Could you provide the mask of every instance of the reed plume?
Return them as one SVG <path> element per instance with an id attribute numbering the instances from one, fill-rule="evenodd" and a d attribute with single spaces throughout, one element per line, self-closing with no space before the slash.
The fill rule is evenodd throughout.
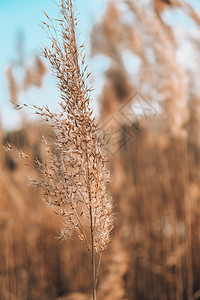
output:
<path id="1" fill-rule="evenodd" d="M 107 192 L 107 185 L 110 179 L 110 175 L 106 165 L 107 165 L 105 146 L 101 138 L 97 120 L 93 115 L 93 111 L 90 105 L 91 104 L 90 93 L 91 89 L 87 86 L 86 81 L 90 75 L 87 71 L 87 66 L 85 66 L 85 55 L 83 55 L 83 50 L 84 46 L 78 47 L 76 36 L 76 28 L 77 20 L 74 15 L 73 4 L 71 0 L 61 1 L 60 12 L 60 17 L 56 20 L 59 30 L 53 23 L 46 13 L 47 22 L 43 22 L 51 39 L 52 43 L 50 48 L 44 47 L 43 53 L 50 63 L 52 70 L 57 77 L 61 100 L 57 112 L 51 112 L 48 107 L 40 107 L 33 105 L 35 112 L 45 119 L 55 129 L 55 140 L 51 143 L 43 139 L 47 154 L 47 160 L 44 164 L 37 160 L 36 164 L 41 172 L 42 176 L 39 180 L 32 180 L 32 184 L 42 188 L 45 201 L 52 206 L 55 212 L 62 216 L 64 227 L 61 233 L 61 238 L 77 237 L 84 242 L 91 255 L 93 282 L 93 299 L 96 299 L 96 293 L 97 273 L 95 265 L 95 253 L 98 253 L 100 262 L 102 253 L 107 246 L 110 240 L 110 234 L 113 227 L 112 202 L 111 196 Z M 23 153 L 20 157 L 27 158 Z M 19 109 L 22 106 L 16 105 Z"/>

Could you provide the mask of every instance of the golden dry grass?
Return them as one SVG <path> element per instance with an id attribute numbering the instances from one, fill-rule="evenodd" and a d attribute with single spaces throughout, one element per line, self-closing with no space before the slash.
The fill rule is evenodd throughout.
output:
<path id="1" fill-rule="evenodd" d="M 154 119 L 141 120 L 140 124 L 134 121 L 121 123 L 118 143 L 123 145 L 120 152 L 110 158 L 110 165 L 113 182 L 111 190 L 115 205 L 115 228 L 111 242 L 102 260 L 102 267 L 99 274 L 98 293 L 99 299 L 112 300 L 187 300 L 198 299 L 200 287 L 200 203 L 199 172 L 200 165 L 199 130 L 199 96 L 193 82 L 199 77 L 187 72 L 176 60 L 176 43 L 172 28 L 168 28 L 163 22 L 161 12 L 173 6 L 181 8 L 198 22 L 198 17 L 185 2 L 154 0 L 154 21 L 139 2 L 126 1 L 129 11 L 137 16 L 137 26 L 127 27 L 120 23 L 121 11 L 112 0 L 101 23 L 95 26 L 92 36 L 92 49 L 94 55 L 100 52 L 112 58 L 112 64 L 106 75 L 107 79 L 101 99 L 102 120 L 109 120 L 109 116 L 116 115 L 132 89 L 138 88 L 151 101 L 156 92 L 162 98 L 164 114 Z M 87 253 L 76 241 L 70 241 L 61 243 L 54 239 L 60 228 L 60 221 L 42 201 L 39 192 L 28 186 L 27 174 L 40 178 L 37 169 L 31 170 L 1 151 L 0 156 L 1 173 L 0 180 L 0 300 L 20 300 L 91 299 L 91 279 L 89 275 L 91 271 Z M 38 156 L 42 162 L 46 157 L 40 141 L 43 134 L 48 137 L 49 130 L 39 126 L 27 125 L 20 131 L 7 134 L 2 131 L 2 143 L 8 142 L 15 145 L 29 155 L 32 161 Z M 141 81 L 133 83 L 124 66 L 120 51 L 123 47 L 131 49 L 142 61 L 140 72 Z M 151 63 L 145 53 L 149 49 L 153 50 L 156 63 Z M 144 37 L 150 33 L 153 41 L 148 45 Z M 157 73 L 158 66 L 163 69 L 162 77 Z M 167 75 L 174 73 L 177 81 Z M 195 46 L 199 49 L 199 42 L 194 40 Z M 143 90 L 146 83 L 148 90 Z M 188 79 L 187 85 L 184 78 Z"/>

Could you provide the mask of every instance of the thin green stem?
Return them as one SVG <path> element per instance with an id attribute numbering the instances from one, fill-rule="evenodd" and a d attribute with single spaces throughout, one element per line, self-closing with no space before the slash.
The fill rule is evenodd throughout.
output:
<path id="1" fill-rule="evenodd" d="M 92 268 L 92 272 L 93 290 L 93 300 L 96 300 L 96 274 L 95 261 L 95 257 L 94 240 L 94 229 L 93 220 L 92 203 L 91 195 L 90 184 L 89 167 L 88 163 L 88 159 L 87 148 L 86 149 L 86 153 L 87 171 L 87 185 L 88 193 L 89 203 L 90 221 L 91 240 L 91 247 L 92 253 L 91 251 Z"/>

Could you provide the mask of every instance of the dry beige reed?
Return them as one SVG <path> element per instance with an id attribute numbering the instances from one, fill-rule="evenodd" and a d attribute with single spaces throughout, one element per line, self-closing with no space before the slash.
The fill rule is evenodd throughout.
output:
<path id="1" fill-rule="evenodd" d="M 199 14 L 185 1 L 174 1 L 156 0 L 148 1 L 120 0 L 110 0 L 104 15 L 94 27 L 91 35 L 92 39 L 92 54 L 107 56 L 111 62 L 105 74 L 106 80 L 100 100 L 102 105 L 102 119 L 115 118 L 122 107 L 137 104 L 137 90 L 154 106 L 158 103 L 161 109 L 156 118 L 151 118 L 145 123 L 145 113 L 141 119 L 141 124 L 137 125 L 138 118 L 126 118 L 121 130 L 121 138 L 124 143 L 124 147 L 113 162 L 113 197 L 117 204 L 121 243 L 130 260 L 124 283 L 129 299 L 196 299 L 195 295 L 199 289 L 199 259 L 195 252 L 199 252 L 199 240 L 196 236 L 196 228 L 199 218 L 199 204 L 194 208 L 191 201 L 199 201 L 199 191 L 196 190 L 196 200 L 191 195 L 199 184 L 198 175 L 193 175 L 195 168 L 193 161 L 197 167 L 199 160 L 199 141 L 198 134 L 200 125 L 198 116 L 199 108 L 199 90 L 196 85 L 198 81 L 198 59 L 194 52 L 190 54 L 190 68 L 178 58 L 177 52 L 184 49 L 186 39 L 191 47 L 199 50 L 199 36 L 192 39 L 189 35 L 189 26 L 180 26 L 185 40 L 181 43 L 176 31 L 177 27 L 166 22 L 168 18 L 163 18 L 163 10 L 169 15 L 175 9 L 193 20 L 199 33 Z M 131 74 L 127 64 L 137 61 Z M 141 63 L 137 71 L 137 62 Z M 129 131 L 134 138 L 130 139 Z M 116 223 L 116 232 L 118 227 Z"/>
<path id="2" fill-rule="evenodd" d="M 78 238 L 84 243 L 91 255 L 93 286 L 93 299 L 96 299 L 96 293 L 97 275 L 99 266 L 96 268 L 95 264 L 96 260 L 95 253 L 98 254 L 100 263 L 102 253 L 106 248 L 110 240 L 110 236 L 113 226 L 112 199 L 107 190 L 107 186 L 110 180 L 110 175 L 106 165 L 107 165 L 105 146 L 100 136 L 100 131 L 95 117 L 93 117 L 93 111 L 90 105 L 90 93 L 91 89 L 87 86 L 86 81 L 90 75 L 85 64 L 85 56 L 83 53 L 84 46 L 77 47 L 76 30 L 77 20 L 74 15 L 74 11 L 72 0 L 61 1 L 59 18 L 55 20 L 56 26 L 45 12 L 47 22 L 42 22 L 47 31 L 52 43 L 50 48 L 44 47 L 43 53 L 50 63 L 51 68 L 58 80 L 58 84 L 61 100 L 57 111 L 53 112 L 47 107 L 39 107 L 35 105 L 30 106 L 55 129 L 55 141 L 49 142 L 43 138 L 44 143 L 48 158 L 44 164 L 38 160 L 35 162 L 42 175 L 39 180 L 33 179 L 32 184 L 41 188 L 46 202 L 51 205 L 56 214 L 61 215 L 64 225 L 61 234 L 61 238 Z M 18 156 L 25 159 L 29 158 L 22 152 L 18 152 Z M 15 105 L 19 109 L 28 105 Z M 6 150 L 10 151 L 10 144 Z"/>

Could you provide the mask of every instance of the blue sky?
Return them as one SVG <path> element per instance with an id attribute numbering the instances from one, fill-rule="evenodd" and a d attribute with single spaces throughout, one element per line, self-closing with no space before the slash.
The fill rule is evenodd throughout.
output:
<path id="1" fill-rule="evenodd" d="M 24 52 L 28 59 L 32 57 L 36 53 L 40 52 L 41 43 L 46 44 L 48 41 L 44 32 L 40 26 L 41 22 L 44 18 L 42 11 L 44 10 L 53 18 L 57 18 L 57 8 L 54 2 L 56 0 L 36 0 L 32 1 L 28 0 L 0 0 L 0 86 L 0 115 L 2 120 L 3 126 L 9 129 L 20 127 L 21 122 L 19 114 L 15 112 L 9 102 L 9 97 L 6 79 L 5 78 L 5 71 L 9 64 L 17 59 L 16 54 L 17 37 L 20 32 L 23 36 L 23 40 Z M 79 30 L 81 34 L 81 40 L 86 42 L 87 47 L 89 51 L 89 34 L 92 26 L 101 15 L 105 7 L 106 0 L 76 0 L 76 5 L 80 21 L 79 26 Z M 20 102 L 33 102 L 39 104 L 47 104 L 51 106 L 51 104 L 58 100 L 58 93 L 55 86 L 55 80 L 50 76 L 48 76 L 45 81 L 45 88 L 41 89 L 31 88 L 26 94 L 20 95 Z M 103 81 L 103 77 L 101 76 L 108 62 L 102 58 L 100 61 L 94 62 L 96 61 L 90 62 L 90 66 L 96 78 L 95 82 L 98 82 L 98 86 L 93 87 L 100 91 Z M 188 20 L 175 9 L 174 12 L 167 14 L 166 18 L 167 18 L 170 24 L 184 23 L 187 24 Z M 200 0 L 190 0 L 190 3 L 196 8 L 197 12 L 200 12 Z M 97 109 L 97 105 L 95 102 L 93 105 L 95 109 Z M 97 66 L 98 72 L 95 69 Z"/>
<path id="2" fill-rule="evenodd" d="M 5 77 L 5 71 L 9 64 L 17 59 L 16 53 L 17 38 L 20 32 L 23 37 L 23 46 L 25 55 L 32 57 L 34 53 L 40 53 L 40 48 L 42 43 L 48 43 L 45 33 L 40 26 L 41 22 L 45 18 L 42 12 L 44 9 L 50 17 L 55 18 L 57 17 L 57 8 L 53 0 L 36 0 L 32 1 L 24 0 L 0 0 L 0 38 L 1 42 L 0 51 L 0 112 L 3 125 L 10 129 L 14 127 L 20 126 L 20 119 L 18 114 L 14 112 L 9 102 L 9 98 L 7 84 Z M 104 8 L 105 1 L 101 0 L 76 0 L 76 5 L 80 21 L 79 26 L 81 34 L 81 40 L 86 42 L 87 47 L 89 48 L 89 35 L 92 25 L 101 14 Z M 46 82 L 47 89 L 39 92 L 39 89 L 33 88 L 29 92 L 22 96 L 21 100 L 37 102 L 37 99 L 42 99 L 42 103 L 51 103 L 57 96 L 55 85 L 55 83 L 51 77 Z"/>

